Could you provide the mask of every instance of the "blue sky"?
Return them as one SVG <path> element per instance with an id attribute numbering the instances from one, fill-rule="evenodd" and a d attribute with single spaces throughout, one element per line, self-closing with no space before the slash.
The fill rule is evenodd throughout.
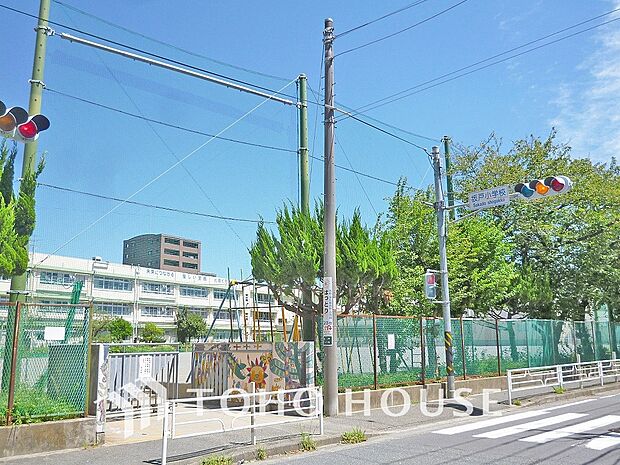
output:
<path id="1" fill-rule="evenodd" d="M 217 133 L 238 120 L 223 136 L 296 151 L 297 116 L 295 109 L 269 101 L 245 117 L 262 99 L 50 37 L 48 46 L 43 107 L 53 126 L 40 137 L 39 149 L 47 151 L 47 167 L 40 180 L 49 184 L 126 199 L 209 139 L 203 136 L 150 124 L 52 92 L 58 92 L 209 133 Z M 573 153 L 607 163 L 620 144 L 620 20 L 373 110 L 368 115 L 417 134 L 438 139 L 445 134 L 460 144 L 475 145 L 494 131 L 509 148 L 511 141 L 533 134 L 545 137 L 554 125 L 559 131 L 559 139 L 573 145 Z M 81 2 L 66 0 L 52 3 L 51 20 L 238 79 L 278 90 L 304 72 L 313 91 L 320 88 L 323 20 L 333 17 L 336 34 L 413 2 L 402 1 L 270 2 L 188 2 L 134 1 Z M 619 7 L 619 1 L 551 0 L 547 1 L 469 0 L 435 19 L 382 42 L 336 57 L 336 104 L 355 108 Z M 38 192 L 38 221 L 33 244 L 35 251 L 121 261 L 122 240 L 137 234 L 165 232 L 203 241 L 203 271 L 248 275 L 250 268 L 247 250 L 255 235 L 256 224 L 216 220 L 123 204 L 109 215 L 116 202 L 41 187 Z M 182 164 L 195 178 L 190 180 L 182 166 L 176 167 L 133 197 L 135 201 L 233 217 L 273 219 L 277 207 L 298 197 L 297 162 L 295 153 L 257 148 L 216 140 L 205 145 Z M 391 181 L 405 175 L 412 186 L 424 187 L 432 181 L 428 163 L 422 151 L 348 119 L 337 123 L 336 162 Z M 27 106 L 34 40 L 34 20 L 0 9 L 0 27 L 13 39 L 0 69 L 0 97 L 6 104 Z M 344 171 L 337 171 L 337 198 L 340 213 L 349 215 L 357 206 L 371 225 L 395 187 Z M 336 54 L 411 25 L 453 5 L 459 0 L 427 0 L 419 5 L 335 40 Z M 310 144 L 313 156 L 322 157 L 322 124 L 316 105 L 310 105 Z M 312 198 L 319 199 L 322 191 L 322 165 L 312 162 Z M 37 14 L 38 1 L 0 0 L 2 4 Z M 201 55 L 191 55 L 119 28 L 114 24 Z M 412 142 L 430 148 L 432 141 L 396 132 Z M 221 64 L 217 60 L 277 77 L 268 77 Z M 585 25 L 581 29 L 614 18 L 610 16 Z M 282 92 L 294 95 L 294 82 Z"/>

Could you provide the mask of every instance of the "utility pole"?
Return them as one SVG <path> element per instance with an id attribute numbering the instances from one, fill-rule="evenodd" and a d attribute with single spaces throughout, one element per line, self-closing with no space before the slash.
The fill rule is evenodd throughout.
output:
<path id="1" fill-rule="evenodd" d="M 47 38 L 46 29 L 48 25 L 50 6 L 50 0 L 41 0 L 40 3 L 38 24 L 36 28 L 36 39 L 32 72 L 32 76 L 30 81 L 29 115 L 41 114 L 44 72 Z M 28 175 L 33 175 L 38 144 L 36 140 L 24 144 L 24 149 L 21 178 L 23 179 Z M 21 275 L 12 277 L 9 295 L 10 302 L 24 302 L 27 279 L 27 272 Z M 13 342 L 11 338 L 7 337 L 1 385 L 3 392 L 8 385 L 10 360 Z M 10 307 L 7 324 L 10 329 L 15 321 L 16 307 Z M 28 249 L 28 243 L 24 246 Z"/>
<path id="2" fill-rule="evenodd" d="M 449 294 L 448 271 L 446 245 L 446 220 L 445 215 L 446 209 L 442 184 L 443 176 L 440 152 L 438 146 L 432 146 L 432 160 L 434 172 L 435 196 L 436 200 L 435 207 L 437 214 L 438 235 L 440 262 L 440 268 L 442 295 L 442 301 L 444 325 L 444 332 L 446 367 L 447 377 L 447 398 L 453 398 L 455 389 L 454 380 L 453 351 L 451 323 L 450 299 Z"/>
<path id="3" fill-rule="evenodd" d="M 446 195 L 447 203 L 448 207 L 450 207 L 449 214 L 450 220 L 453 221 L 455 220 L 455 210 L 452 208 L 454 204 L 454 193 L 453 189 L 452 176 L 450 172 L 450 140 L 449 136 L 443 136 L 442 140 L 444 144 L 444 152 L 446 176 L 446 183 L 447 191 Z"/>
<path id="4" fill-rule="evenodd" d="M 309 169 L 308 146 L 307 78 L 304 74 L 300 74 L 298 78 L 299 90 L 299 160 L 300 186 L 300 209 L 303 214 L 310 215 L 310 201 L 309 196 L 310 184 Z M 303 317 L 302 328 L 303 333 L 302 337 L 304 341 L 315 341 L 315 319 L 314 315 L 307 315 Z M 312 294 L 309 292 L 304 292 L 302 299 L 303 303 L 308 304 L 312 302 Z"/>
<path id="5" fill-rule="evenodd" d="M 337 350 L 336 273 L 336 239 L 335 235 L 336 223 L 335 174 L 334 146 L 335 134 L 334 87 L 334 57 L 333 46 L 334 34 L 333 21 L 330 17 L 325 22 L 324 34 L 325 66 L 324 148 L 324 267 L 323 290 L 323 339 L 324 361 L 323 365 L 325 389 L 324 414 L 330 416 L 338 415 L 338 354 Z"/>

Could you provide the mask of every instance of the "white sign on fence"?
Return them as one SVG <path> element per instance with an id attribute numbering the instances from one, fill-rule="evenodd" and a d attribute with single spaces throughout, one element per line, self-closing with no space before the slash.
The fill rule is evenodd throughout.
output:
<path id="1" fill-rule="evenodd" d="M 387 337 L 387 349 L 389 350 L 393 350 L 396 348 L 395 339 L 395 334 L 388 334 Z"/>
<path id="2" fill-rule="evenodd" d="M 59 341 L 64 340 L 65 336 L 65 327 L 45 327 L 44 332 L 44 341 Z"/>
<path id="3" fill-rule="evenodd" d="M 144 355 L 139 357 L 139 379 L 148 378 L 152 378 L 152 367 L 153 357 L 149 355 Z"/>
<path id="4" fill-rule="evenodd" d="M 509 193 L 509 189 L 507 185 L 505 185 L 471 193 L 469 195 L 469 210 L 475 210 L 491 208 L 497 206 L 506 205 L 510 203 Z"/>
<path id="5" fill-rule="evenodd" d="M 334 323 L 333 288 L 333 282 L 331 277 L 324 277 L 323 284 L 323 346 L 333 346 Z"/>

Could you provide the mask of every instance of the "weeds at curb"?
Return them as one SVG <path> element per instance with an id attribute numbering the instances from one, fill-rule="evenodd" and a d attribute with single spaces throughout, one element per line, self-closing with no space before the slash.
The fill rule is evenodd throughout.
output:
<path id="1" fill-rule="evenodd" d="M 233 462 L 232 457 L 220 455 L 216 455 L 208 457 L 207 457 L 202 460 L 201 465 L 233 465 Z"/>
<path id="2" fill-rule="evenodd" d="M 301 433 L 300 450 L 303 451 L 307 452 L 314 451 L 317 449 L 317 445 L 315 440 L 311 437 L 309 433 Z"/>
<path id="3" fill-rule="evenodd" d="M 364 431 L 357 427 L 355 427 L 350 431 L 344 432 L 341 437 L 341 442 L 344 444 L 355 444 L 363 442 L 367 440 L 367 438 Z"/>
<path id="4" fill-rule="evenodd" d="M 520 406 L 522 405 L 521 401 L 522 400 L 517 399 L 513 400 L 512 404 L 516 406 Z"/>
<path id="5" fill-rule="evenodd" d="M 255 455 L 256 459 L 256 460 L 263 461 L 261 460 L 266 460 L 267 456 L 267 452 L 265 448 L 263 447 L 259 447 L 256 451 Z"/>
<path id="6" fill-rule="evenodd" d="M 566 391 L 566 389 L 562 387 L 558 386 L 554 386 L 553 389 L 555 394 L 564 394 Z"/>

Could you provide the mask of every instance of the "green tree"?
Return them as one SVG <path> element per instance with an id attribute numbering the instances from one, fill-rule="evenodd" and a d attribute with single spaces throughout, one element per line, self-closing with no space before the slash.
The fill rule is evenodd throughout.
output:
<path id="1" fill-rule="evenodd" d="M 263 223 L 258 226 L 256 240 L 250 248 L 253 276 L 258 280 L 266 283 L 276 299 L 290 311 L 302 317 L 315 321 L 322 307 L 323 249 L 323 210 L 321 205 L 317 206 L 312 214 L 306 214 L 296 207 L 285 205 L 276 215 L 277 233 L 270 231 Z M 337 300 L 346 314 L 354 308 L 368 312 L 380 312 L 392 279 L 396 273 L 396 264 L 393 257 L 391 243 L 380 227 L 370 229 L 362 224 L 360 213 L 356 210 L 350 220 L 340 220 L 337 225 L 336 249 L 337 273 Z M 300 297 L 305 294 L 313 297 L 307 300 Z"/>
<path id="2" fill-rule="evenodd" d="M 94 342 L 112 342 L 111 337 L 109 333 L 109 323 L 113 321 L 113 317 L 108 314 L 100 313 L 94 313 L 91 326 L 92 338 Z"/>
<path id="3" fill-rule="evenodd" d="M 186 308 L 180 308 L 177 312 L 177 317 L 176 321 L 177 327 L 177 337 L 180 343 L 191 342 L 191 338 L 197 338 L 205 336 L 207 333 L 207 327 L 205 322 L 201 315 L 192 312 L 188 312 Z"/>
<path id="4" fill-rule="evenodd" d="M 153 343 L 160 343 L 165 341 L 165 331 L 154 323 L 152 322 L 147 322 L 144 326 L 141 333 L 140 338 L 142 342 Z"/>
<path id="5" fill-rule="evenodd" d="M 130 338 L 133 333 L 133 329 L 131 323 L 124 319 L 119 317 L 110 321 L 107 326 L 107 331 L 109 332 L 112 342 L 122 342 Z"/>

